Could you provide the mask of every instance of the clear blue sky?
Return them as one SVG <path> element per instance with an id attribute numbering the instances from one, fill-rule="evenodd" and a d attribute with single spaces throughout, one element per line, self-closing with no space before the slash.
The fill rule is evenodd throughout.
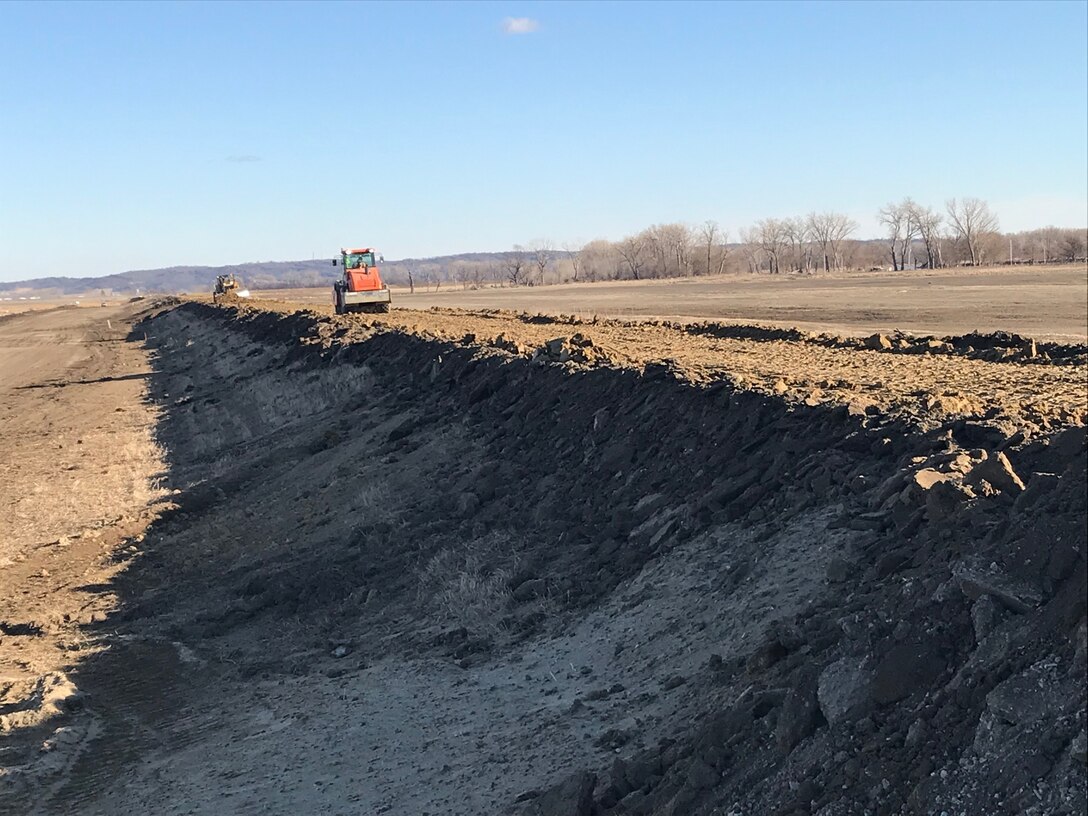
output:
<path id="1" fill-rule="evenodd" d="M 955 195 L 989 199 L 1006 229 L 1088 224 L 1088 7 L 1086 3 L 506 3 L 1 3 L 0 8 L 0 280 L 57 274 L 94 275 L 159 266 L 330 257 L 344 244 L 374 244 L 391 258 L 501 249 L 546 238 L 556 246 L 600 237 L 616 239 L 656 222 L 717 220 L 732 233 L 758 219 L 833 208 L 857 218 L 865 235 L 876 235 L 875 209 L 907 195 L 936 206 Z M 77 263 L 61 260 L 60 247 L 78 246 Z"/>

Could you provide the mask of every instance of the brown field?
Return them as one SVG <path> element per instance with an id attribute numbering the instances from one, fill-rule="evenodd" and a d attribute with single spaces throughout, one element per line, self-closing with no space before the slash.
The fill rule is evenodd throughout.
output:
<path id="1" fill-rule="evenodd" d="M 179 299 L 32 310 L 0 319 L 0 814 L 332 814 L 586 816 L 633 814 L 1081 814 L 1088 787 L 1085 759 L 1088 353 L 1085 338 L 1085 269 L 1073 268 L 778 280 L 745 278 L 396 295 L 392 314 L 332 316 L 323 291 L 263 293 L 235 308 Z M 892 329 L 944 336 L 994 328 L 1038 337 L 978 336 L 942 341 L 892 334 Z M 836 336 L 729 325 L 729 321 L 804 326 Z M 679 322 L 631 320 L 633 315 L 676 316 Z M 876 343 L 848 337 L 886 332 Z"/>
<path id="2" fill-rule="evenodd" d="M 66 305 L 72 303 L 70 301 L 51 299 L 31 301 L 29 300 L 23 301 L 14 300 L 10 301 L 0 302 L 0 318 L 11 315 L 20 314 L 31 311 L 38 311 L 55 308 L 60 305 Z"/>
<path id="3" fill-rule="evenodd" d="M 503 309 L 609 317 L 655 317 L 675 319 L 703 319 L 785 326 L 844 334 L 867 334 L 897 330 L 918 334 L 941 335 L 1003 331 L 1056 340 L 1083 340 L 1088 334 L 1088 266 L 1063 266 L 941 270 L 894 273 L 847 273 L 836 275 L 802 276 L 747 275 L 705 279 L 605 283 L 471 290 L 445 285 L 437 292 L 394 289 L 395 306 L 406 308 L 455 307 L 475 309 Z M 305 305 L 330 303 L 330 293 L 324 289 L 254 291 L 254 299 L 284 300 Z"/>

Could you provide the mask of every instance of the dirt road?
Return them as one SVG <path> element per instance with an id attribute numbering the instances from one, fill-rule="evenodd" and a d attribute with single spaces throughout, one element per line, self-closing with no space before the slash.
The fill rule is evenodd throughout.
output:
<path id="1" fill-rule="evenodd" d="M 68 675 L 72 667 L 102 648 L 101 640 L 88 627 L 105 621 L 117 601 L 110 583 L 125 559 L 122 543 L 140 535 L 153 515 L 151 506 L 159 491 L 153 485 L 164 467 L 151 435 L 157 412 L 144 399 L 149 371 L 145 352 L 126 339 L 131 328 L 131 306 L 102 309 L 61 308 L 6 317 L 0 323 L 0 668 L 0 732 L 9 738 L 4 763 L 18 769 L 8 777 L 18 788 L 22 769 L 34 776 L 36 766 L 53 767 L 55 756 L 38 754 L 41 745 L 57 738 L 48 723 L 62 712 L 80 708 L 83 699 Z M 79 743 L 88 737 L 91 722 L 84 721 L 58 738 Z"/>
<path id="2" fill-rule="evenodd" d="M 800 334 L 448 310 L 396 312 L 379 318 L 187 304 L 148 311 L 75 309 L 11 318 L 2 323 L 4 507 L 10 507 L 1 619 L 0 812 L 129 813 L 652 814 L 1077 813 L 1088 785 L 1084 764 L 1086 378 L 1083 350 L 997 338 L 875 348 Z M 35 487 L 64 511 L 35 518 L 26 497 Z"/>

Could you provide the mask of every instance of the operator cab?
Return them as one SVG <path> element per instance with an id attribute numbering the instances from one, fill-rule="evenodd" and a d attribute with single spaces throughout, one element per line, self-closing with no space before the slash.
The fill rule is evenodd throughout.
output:
<path id="1" fill-rule="evenodd" d="M 362 248 L 358 249 L 341 250 L 342 264 L 345 270 L 360 269 L 366 269 L 376 267 L 380 261 L 385 260 L 372 248 Z M 336 260 L 334 260 L 332 265 L 336 265 Z"/>
<path id="2" fill-rule="evenodd" d="M 362 251 L 352 250 L 344 254 L 344 264 L 346 268 L 351 269 L 368 268 L 376 265 L 376 260 L 373 251 L 369 250 Z"/>

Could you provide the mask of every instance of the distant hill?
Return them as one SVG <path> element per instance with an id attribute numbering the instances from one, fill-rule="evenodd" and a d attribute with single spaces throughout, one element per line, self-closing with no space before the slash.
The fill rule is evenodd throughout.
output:
<path id="1" fill-rule="evenodd" d="M 317 285 L 333 279 L 335 271 L 329 260 L 320 261 L 250 263 L 219 267 L 203 266 L 183 266 L 146 270 L 139 270 L 99 277 L 47 277 L 7 283 L 0 282 L 0 295 L 25 294 L 29 291 L 42 296 L 73 295 L 91 295 L 103 292 L 117 294 L 154 293 L 176 293 L 211 290 L 217 275 L 232 272 L 241 278 L 246 286 L 253 288 Z"/>
<path id="2" fill-rule="evenodd" d="M 110 294 L 162 293 L 169 294 L 191 292 L 210 291 L 218 274 L 234 273 L 246 288 L 254 289 L 297 288 L 330 285 L 340 274 L 340 268 L 332 266 L 330 257 L 316 260 L 255 262 L 224 266 L 179 266 L 157 269 L 139 270 L 99 277 L 50 277 L 0 283 L 0 297 L 35 295 L 45 297 Z M 390 284 L 408 283 L 408 270 L 446 270 L 458 262 L 499 266 L 511 253 L 470 253 L 421 259 L 407 259 L 386 262 L 382 267 L 383 275 Z"/>

